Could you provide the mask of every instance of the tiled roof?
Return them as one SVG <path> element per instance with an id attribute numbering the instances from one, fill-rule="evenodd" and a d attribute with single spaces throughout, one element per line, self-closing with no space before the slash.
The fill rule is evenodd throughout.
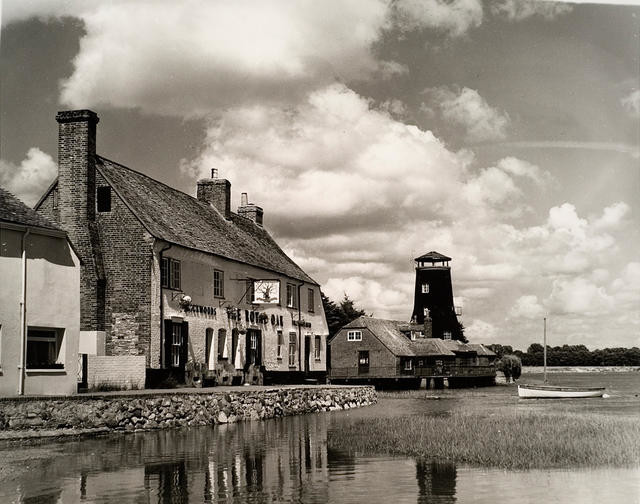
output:
<path id="1" fill-rule="evenodd" d="M 362 316 L 342 327 L 344 328 L 366 328 L 374 334 L 391 352 L 397 356 L 420 356 L 435 355 L 440 356 L 447 355 L 452 356 L 454 354 L 442 344 L 442 340 L 429 338 L 412 341 L 399 329 L 409 326 L 406 322 Z"/>
<path id="2" fill-rule="evenodd" d="M 421 256 L 416 258 L 415 257 L 415 261 L 434 262 L 446 261 L 450 261 L 451 258 L 439 253 L 435 251 L 431 251 Z"/>
<path id="3" fill-rule="evenodd" d="M 0 221 L 10 222 L 21 225 L 37 227 L 54 230 L 61 231 L 59 227 L 52 223 L 22 202 L 16 197 L 8 191 L 0 187 Z"/>
<path id="4" fill-rule="evenodd" d="M 226 220 L 215 208 L 193 197 L 122 165 L 101 157 L 97 157 L 96 167 L 125 201 L 150 234 L 157 238 L 179 245 L 209 253 L 283 274 L 292 278 L 315 284 L 318 284 L 310 277 L 284 253 L 267 231 L 250 220 L 233 213 L 230 220 Z"/>
<path id="5" fill-rule="evenodd" d="M 442 340 L 445 346 L 450 350 L 457 353 L 474 353 L 477 351 L 469 344 L 462 343 L 456 340 Z"/>
<path id="6" fill-rule="evenodd" d="M 483 345 L 481 344 L 468 344 L 466 345 L 470 347 L 474 350 L 475 350 L 478 356 L 498 356 L 495 353 Z"/>

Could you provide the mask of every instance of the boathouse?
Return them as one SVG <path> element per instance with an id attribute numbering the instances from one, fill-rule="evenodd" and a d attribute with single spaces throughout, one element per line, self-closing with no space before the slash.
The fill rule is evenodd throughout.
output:
<path id="1" fill-rule="evenodd" d="M 380 319 L 362 316 L 342 327 L 329 341 L 331 360 L 329 377 L 333 383 L 374 383 L 383 387 L 396 386 L 415 388 L 425 379 L 427 385 L 457 387 L 490 384 L 495 383 L 497 354 L 482 345 L 466 343 L 461 324 L 458 319 L 460 312 L 454 305 L 449 262 L 451 258 L 433 251 L 416 258 L 416 285 L 413 315 L 410 322 Z"/>
<path id="2" fill-rule="evenodd" d="M 250 202 L 245 192 L 236 213 L 231 210 L 231 184 L 212 170 L 211 177 L 197 181 L 196 198 L 95 153 L 98 116 L 90 110 L 61 111 L 56 118 L 59 125 L 58 176 L 35 207 L 37 211 L 67 231 L 82 260 L 81 279 L 80 352 L 105 356 L 103 368 L 114 382 L 142 366 L 148 386 L 164 380 L 175 380 L 197 386 L 204 383 L 237 384 L 322 379 L 326 374 L 325 351 L 328 332 L 318 284 L 285 254 L 264 227 L 264 209 Z"/>
<path id="3" fill-rule="evenodd" d="M 80 319 L 80 261 L 63 230 L 28 207 L 7 191 L 0 189 L 0 396 L 27 395 L 70 395 L 77 391 L 78 343 Z"/>

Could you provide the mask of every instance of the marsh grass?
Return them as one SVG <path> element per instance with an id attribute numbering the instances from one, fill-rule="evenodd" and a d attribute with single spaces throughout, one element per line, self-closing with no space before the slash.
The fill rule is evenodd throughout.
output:
<path id="1" fill-rule="evenodd" d="M 555 414 L 532 412 L 503 412 L 498 413 L 465 413 L 455 412 L 447 416 L 413 416 L 355 420 L 330 436 L 329 444 L 332 448 L 367 454 L 380 454 L 401 455 L 508 469 L 520 469 L 613 466 L 640 466 L 640 422 L 632 418 L 617 418 L 612 416 Z"/>

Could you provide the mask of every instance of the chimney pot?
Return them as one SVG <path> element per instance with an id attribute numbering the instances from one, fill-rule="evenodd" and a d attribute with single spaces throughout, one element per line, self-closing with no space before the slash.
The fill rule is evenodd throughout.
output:
<path id="1" fill-rule="evenodd" d="M 241 206 L 243 207 L 248 205 L 248 193 L 244 192 L 242 193 L 241 194 Z"/>
<path id="2" fill-rule="evenodd" d="M 218 177 L 218 169 L 216 168 L 212 168 L 211 171 L 211 178 L 213 179 L 217 179 Z"/>

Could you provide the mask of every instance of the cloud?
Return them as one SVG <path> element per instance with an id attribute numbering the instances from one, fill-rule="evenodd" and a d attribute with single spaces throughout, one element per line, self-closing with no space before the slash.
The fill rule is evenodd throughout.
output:
<path id="1" fill-rule="evenodd" d="M 480 319 L 475 319 L 469 326 L 465 327 L 465 336 L 474 343 L 479 343 L 488 344 L 495 343 L 498 336 L 498 330 L 495 325 Z"/>
<path id="2" fill-rule="evenodd" d="M 623 107 L 630 117 L 636 118 L 640 118 L 640 90 L 637 89 L 633 91 L 628 95 L 620 100 Z"/>
<path id="3" fill-rule="evenodd" d="M 530 319 L 541 318 L 545 312 L 544 308 L 540 304 L 536 295 L 525 295 L 518 298 L 515 303 L 510 312 L 510 317 L 524 317 Z"/>
<path id="4" fill-rule="evenodd" d="M 491 11 L 493 15 L 501 17 L 511 21 L 521 21 L 530 17 L 535 16 L 542 17 L 547 20 L 552 20 L 562 15 L 569 13 L 573 10 L 573 6 L 564 3 L 542 0 L 495 0 L 491 2 Z"/>
<path id="5" fill-rule="evenodd" d="M 31 147 L 28 152 L 25 159 L 18 165 L 0 159 L 0 184 L 14 194 L 29 206 L 33 206 L 39 199 L 57 175 L 57 166 L 51 156 L 36 147 Z"/>
<path id="6" fill-rule="evenodd" d="M 461 36 L 471 29 L 481 25 L 483 17 L 483 8 L 480 0 L 398 0 L 392 3 L 393 14 L 395 22 L 401 31 L 411 31 L 430 28 L 444 31 L 451 36 Z"/>
<path id="7" fill-rule="evenodd" d="M 465 87 L 461 89 L 453 89 L 443 86 L 444 87 L 428 88 L 424 91 L 427 96 L 427 102 L 422 109 L 428 111 L 438 110 L 444 120 L 463 129 L 467 142 L 478 142 L 505 139 L 507 135 L 506 131 L 510 121 L 508 114 L 500 111 L 490 106 L 482 96 L 475 90 Z"/>
<path id="8" fill-rule="evenodd" d="M 613 306 L 614 301 L 612 297 L 606 293 L 605 289 L 594 284 L 583 278 L 568 279 L 570 280 L 558 279 L 553 282 L 551 295 L 548 303 L 552 313 L 565 314 L 578 314 L 584 316 L 605 314 L 610 311 Z"/>

